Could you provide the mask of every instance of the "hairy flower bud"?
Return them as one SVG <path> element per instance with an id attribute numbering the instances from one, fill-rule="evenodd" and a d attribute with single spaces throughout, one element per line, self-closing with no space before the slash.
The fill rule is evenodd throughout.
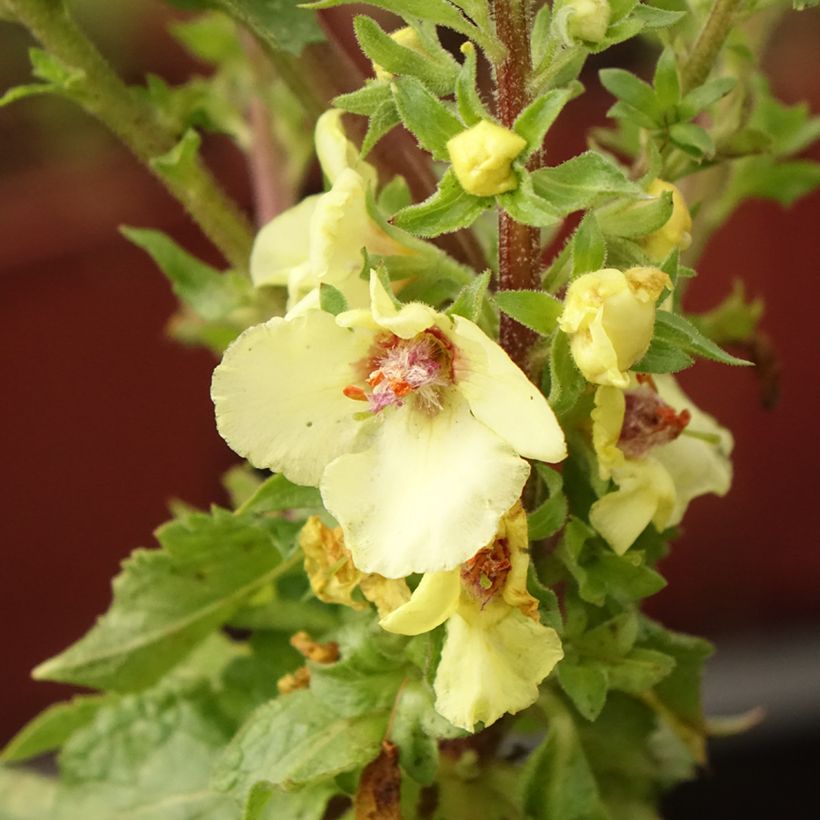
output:
<path id="1" fill-rule="evenodd" d="M 490 121 L 484 120 L 448 140 L 447 147 L 456 177 L 465 191 L 476 196 L 490 197 L 515 189 L 517 185 L 517 178 L 511 166 L 512 162 L 526 147 L 526 141 L 512 131 Z"/>
<path id="2" fill-rule="evenodd" d="M 390 36 L 398 45 L 402 46 L 422 55 L 427 54 L 416 31 L 410 25 L 391 32 Z M 375 76 L 378 80 L 385 80 L 389 81 L 393 78 L 393 74 L 374 61 L 372 64 Z"/>
<path id="3" fill-rule="evenodd" d="M 673 184 L 660 179 L 655 179 L 647 189 L 647 193 L 652 196 L 659 197 L 665 192 L 671 192 L 672 196 L 673 208 L 671 216 L 663 226 L 654 232 L 643 238 L 641 243 L 646 253 L 651 259 L 661 262 L 675 249 L 684 250 L 689 247 L 691 240 L 692 219 L 685 201 L 679 189 Z"/>
<path id="4" fill-rule="evenodd" d="M 627 370 L 644 355 L 652 338 L 655 316 L 655 304 L 663 289 L 672 285 L 668 275 L 657 268 L 637 267 L 623 272 L 616 269 L 604 269 L 582 275 L 571 284 L 567 292 L 564 310 L 559 320 L 560 329 L 571 335 L 571 349 L 574 360 L 586 379 L 592 383 L 624 387 L 628 384 Z"/>
<path id="5" fill-rule="evenodd" d="M 567 4 L 572 10 L 572 14 L 568 17 L 567 31 L 573 38 L 593 43 L 597 43 L 604 39 L 611 17 L 610 5 L 608 0 L 572 0 Z"/>

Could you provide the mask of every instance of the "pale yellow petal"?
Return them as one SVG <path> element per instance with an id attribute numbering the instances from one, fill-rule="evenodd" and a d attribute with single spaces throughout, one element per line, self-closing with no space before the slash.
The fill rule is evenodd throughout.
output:
<path id="1" fill-rule="evenodd" d="M 492 340 L 474 323 L 460 316 L 455 316 L 453 330 L 449 335 L 456 349 L 454 360 L 455 379 L 458 389 L 467 400 L 473 415 L 504 439 L 522 456 L 547 462 L 557 462 L 566 457 L 566 446 L 563 432 L 543 395 L 514 363 L 499 345 Z"/>
<path id="2" fill-rule="evenodd" d="M 448 619 L 457 609 L 461 592 L 460 571 L 457 569 L 449 571 L 426 573 L 413 593 L 409 601 L 380 620 L 380 625 L 387 631 L 407 635 L 416 635 L 433 630 Z"/>
<path id="3" fill-rule="evenodd" d="M 437 711 L 456 726 L 473 732 L 478 722 L 488 726 L 507 713 L 517 713 L 534 703 L 538 696 L 538 686 L 563 656 L 560 639 L 555 631 L 531 619 L 515 608 L 510 608 L 506 615 L 485 628 L 480 618 L 467 622 L 458 611 L 447 621 L 447 634 L 434 684 Z"/>
<path id="4" fill-rule="evenodd" d="M 381 327 L 404 339 L 410 339 L 440 321 L 449 322 L 432 308 L 425 304 L 414 302 L 397 307 L 393 300 L 392 294 L 388 293 L 376 273 L 372 270 L 370 280 L 370 295 L 373 320 Z"/>
<path id="5" fill-rule="evenodd" d="M 297 484 L 317 485 L 326 465 L 338 456 L 349 451 L 363 424 L 353 417 L 361 407 L 342 393 L 344 387 L 356 381 L 359 375 L 354 365 L 366 355 L 373 337 L 365 331 L 339 328 L 331 315 L 320 311 L 311 311 L 292 320 L 277 318 L 248 329 L 227 349 L 213 376 L 212 391 L 219 432 L 232 448 L 256 466 L 281 472 Z"/>
<path id="6" fill-rule="evenodd" d="M 338 109 L 330 109 L 321 115 L 317 121 L 315 131 L 315 144 L 318 158 L 325 174 L 333 185 L 344 171 L 350 169 L 355 170 L 370 185 L 375 186 L 377 179 L 376 170 L 361 158 L 354 144 L 347 138 L 342 123 L 343 112 Z"/>
<path id="7" fill-rule="evenodd" d="M 366 450 L 342 456 L 327 466 L 320 487 L 327 508 L 342 526 L 347 544 L 359 569 L 398 579 L 415 572 L 435 572 L 455 568 L 493 538 L 500 517 L 518 498 L 529 473 L 529 465 L 517 456 L 507 444 L 472 416 L 465 401 L 452 390 L 445 394 L 443 409 L 432 416 L 410 404 L 385 410 L 377 419 L 382 423 Z"/>
<path id="8" fill-rule="evenodd" d="M 595 406 L 591 413 L 593 446 L 598 460 L 600 478 L 606 480 L 611 477 L 612 471 L 623 464 L 624 456 L 618 445 L 625 413 L 625 396 L 620 388 L 603 385 L 598 387 L 595 394 Z"/>

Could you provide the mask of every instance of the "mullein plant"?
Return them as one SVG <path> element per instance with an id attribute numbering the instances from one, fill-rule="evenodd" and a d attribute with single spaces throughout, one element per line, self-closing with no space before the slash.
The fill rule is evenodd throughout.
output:
<path id="1" fill-rule="evenodd" d="M 703 317 L 685 313 L 682 299 L 704 244 L 743 199 L 757 195 L 788 203 L 820 184 L 820 165 L 792 157 L 820 135 L 820 120 L 775 100 L 758 68 L 757 4 L 742 0 L 654 5 L 627 0 L 371 0 L 380 16 L 355 16 L 352 29 L 372 69 L 366 80 L 344 48 L 342 0 L 300 6 L 288 0 L 185 0 L 191 15 L 172 29 L 186 49 L 214 64 L 213 74 L 173 88 L 153 76 L 144 87 L 126 87 L 79 28 L 63 0 L 0 0 L 0 19 L 27 27 L 41 45 L 30 52 L 36 82 L 7 91 L 0 104 L 43 92 L 70 98 L 113 130 L 176 197 L 227 261 L 224 272 L 207 265 L 153 229 L 123 229 L 166 273 L 182 305 L 170 331 L 221 356 L 211 384 L 218 431 L 245 462 L 224 476 L 231 507 L 199 511 L 183 506 L 157 532 L 158 547 L 135 551 L 114 581 L 112 606 L 81 640 L 35 669 L 34 676 L 95 690 L 49 708 L 20 731 L 2 751 L 2 810 L 14 817 L 281 820 L 333 818 L 634 820 L 657 817 L 661 793 L 705 766 L 710 723 L 701 712 L 700 681 L 709 643 L 665 628 L 641 612 L 641 603 L 666 585 L 658 569 L 691 501 L 704 494 L 725 495 L 732 484 L 732 434 L 684 393 L 673 375 L 703 357 L 729 365 L 749 365 L 719 345 L 754 348 L 761 306 L 738 290 Z M 656 54 L 651 82 L 615 66 L 597 72 L 612 100 L 609 128 L 590 131 L 587 150 L 558 165 L 551 162 L 548 131 L 595 75 L 583 72 L 587 57 L 636 37 Z M 226 132 L 251 159 L 259 209 L 256 232 L 198 154 L 203 131 Z M 44 778 L 17 763 L 56 752 L 60 778 Z M 323 189 L 301 199 L 312 146 L 324 179 Z M 787 9 L 767 4 L 768 24 Z"/>

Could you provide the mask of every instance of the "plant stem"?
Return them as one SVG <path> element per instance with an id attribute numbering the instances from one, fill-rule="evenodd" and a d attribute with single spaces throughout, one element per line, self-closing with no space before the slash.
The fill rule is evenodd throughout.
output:
<path id="1" fill-rule="evenodd" d="M 682 73 L 682 89 L 685 93 L 701 85 L 708 76 L 728 34 L 730 27 L 734 20 L 734 14 L 741 0 L 716 0 L 685 64 Z"/>
<path id="2" fill-rule="evenodd" d="M 159 178 L 174 197 L 179 200 L 204 233 L 233 267 L 246 271 L 253 237 L 251 226 L 239 207 L 224 193 L 215 179 L 198 157 L 171 173 L 165 172 L 154 162 L 174 148 L 180 136 L 160 125 L 152 109 L 133 94 L 72 19 L 62 0 L 6 0 L 19 21 L 41 42 L 45 49 L 69 67 L 84 72 L 83 86 L 72 97 L 88 112 L 100 120 Z"/>
<path id="3" fill-rule="evenodd" d="M 527 89 L 530 71 L 529 28 L 530 23 L 525 0 L 494 0 L 494 13 L 498 37 L 506 49 L 506 56 L 496 67 L 496 99 L 497 111 L 503 125 L 509 129 L 530 100 Z M 520 289 L 539 289 L 539 270 L 540 230 L 514 221 L 506 212 L 500 211 L 499 216 L 499 290 Z M 502 313 L 500 323 L 500 344 L 516 364 L 527 372 L 529 351 L 537 337 L 535 333 Z"/>

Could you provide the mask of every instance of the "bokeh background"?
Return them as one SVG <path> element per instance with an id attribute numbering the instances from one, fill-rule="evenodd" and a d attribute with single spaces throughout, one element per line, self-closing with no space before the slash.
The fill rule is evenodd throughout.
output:
<path id="1" fill-rule="evenodd" d="M 176 303 L 161 273 L 116 231 L 121 224 L 159 228 L 208 261 L 220 261 L 175 203 L 103 128 L 67 102 L 43 95 L 0 110 L 0 341 L 3 512 L 0 518 L 3 671 L 0 681 L 0 741 L 4 741 L 49 702 L 66 697 L 70 688 L 29 680 L 29 669 L 80 636 L 106 608 L 118 564 L 134 547 L 152 544 L 152 530 L 168 517 L 168 503 L 176 497 L 198 507 L 225 500 L 219 477 L 236 459 L 216 434 L 208 392 L 214 360 L 206 351 L 178 346 L 164 332 Z M 764 410 L 755 372 L 700 363 L 681 380 L 694 399 L 734 431 L 736 479 L 727 499 L 700 498 L 690 509 L 683 536 L 662 568 L 670 585 L 650 602 L 651 612 L 670 626 L 714 639 L 720 650 L 707 675 L 707 706 L 724 714 L 764 705 L 768 720 L 741 738 L 713 741 L 713 763 L 698 782 L 678 789 L 665 808 L 667 818 L 817 817 L 812 783 L 820 758 L 820 548 L 818 544 L 820 355 L 820 196 L 817 192 L 787 210 L 768 202 L 746 203 L 710 244 L 687 297 L 690 311 L 705 310 L 720 302 L 738 276 L 767 303 L 763 327 L 772 339 L 781 365 L 780 402 Z M 79 0 L 74 6 L 83 24 L 127 79 L 136 82 L 148 71 L 175 82 L 208 69 L 186 56 L 165 31 L 173 12 L 154 0 L 119 0 L 115 15 L 104 0 Z M 772 38 L 766 62 L 775 93 L 787 103 L 803 101 L 820 113 L 820 11 L 809 11 L 788 16 Z M 582 78 L 589 92 L 573 103 L 550 137 L 551 165 L 583 149 L 587 126 L 604 123 L 610 99 L 597 82 L 596 68 L 615 63 L 648 74 L 653 53 L 633 41 L 592 65 Z M 248 207 L 252 198 L 245 161 L 227 139 L 210 136 L 205 154 L 227 189 Z M 0 92 L 29 78 L 26 32 L 0 23 Z M 817 146 L 806 155 L 820 160 Z"/>

